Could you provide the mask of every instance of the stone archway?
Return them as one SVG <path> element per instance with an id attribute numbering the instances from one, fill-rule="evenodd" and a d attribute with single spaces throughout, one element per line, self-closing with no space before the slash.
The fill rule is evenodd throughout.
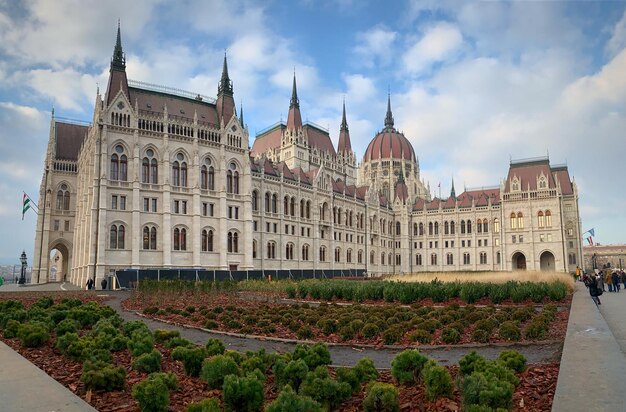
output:
<path id="1" fill-rule="evenodd" d="M 63 242 L 56 242 L 50 249 L 48 256 L 50 260 L 48 266 L 47 281 L 52 282 L 62 282 L 69 279 L 69 264 L 70 256 L 68 248 Z"/>
<path id="2" fill-rule="evenodd" d="M 513 270 L 526 270 L 527 266 L 526 262 L 526 258 L 524 254 L 520 252 L 516 252 L 512 257 L 512 266 Z"/>
<path id="3" fill-rule="evenodd" d="M 555 259 L 554 254 L 549 251 L 544 251 L 540 256 L 540 267 L 541 271 L 555 271 Z"/>

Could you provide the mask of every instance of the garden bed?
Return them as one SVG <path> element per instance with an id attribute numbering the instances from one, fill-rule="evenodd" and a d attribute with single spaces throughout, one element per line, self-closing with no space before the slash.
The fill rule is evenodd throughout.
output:
<path id="1" fill-rule="evenodd" d="M 169 410 L 185 411 L 190 403 L 211 397 L 219 407 L 238 405 L 257 399 L 259 409 L 277 399 L 285 382 L 292 382 L 296 375 L 303 377 L 299 391 L 300 401 L 310 402 L 310 398 L 302 398 L 308 393 L 320 402 L 331 402 L 334 410 L 360 411 L 371 395 L 367 382 L 372 380 L 393 385 L 383 388 L 388 393 L 394 393 L 401 410 L 458 411 L 471 395 L 478 399 L 476 391 L 463 383 L 477 374 L 482 384 L 506 389 L 502 394 L 485 401 L 494 404 L 504 404 L 516 411 L 541 411 L 550 409 L 558 375 L 558 364 L 530 365 L 523 373 L 520 355 L 513 353 L 497 362 L 486 361 L 477 355 L 468 355 L 460 366 L 442 367 L 433 363 L 424 365 L 425 358 L 415 351 L 406 351 L 396 357 L 391 371 L 375 371 L 365 360 L 361 369 L 343 369 L 327 368 L 330 356 L 324 345 L 299 346 L 290 354 L 274 355 L 261 352 L 242 354 L 226 351 L 218 341 L 211 340 L 205 348 L 195 346 L 178 336 L 176 331 L 151 333 L 141 322 L 124 322 L 110 308 L 78 299 L 50 299 L 19 294 L 20 303 L 0 303 L 0 325 L 2 340 L 47 373 L 100 411 L 139 411 L 139 402 L 165 402 L 161 396 L 167 393 Z M 175 352 L 183 353 L 199 349 L 202 363 L 200 377 L 192 376 L 187 364 Z M 234 364 L 232 372 L 241 378 L 224 379 L 223 367 L 216 366 L 219 358 Z M 156 370 L 172 375 L 151 375 L 146 355 L 157 356 Z M 286 371 L 297 360 L 305 369 L 302 374 Z M 94 370 L 99 379 L 86 378 Z M 253 391 L 253 382 L 258 381 L 259 392 Z M 216 377 L 229 383 L 211 381 Z M 172 380 L 177 383 L 167 390 Z M 116 372 L 107 376 L 106 370 Z M 329 391 L 317 391 L 323 387 Z M 236 385 L 245 381 L 246 385 Z"/>

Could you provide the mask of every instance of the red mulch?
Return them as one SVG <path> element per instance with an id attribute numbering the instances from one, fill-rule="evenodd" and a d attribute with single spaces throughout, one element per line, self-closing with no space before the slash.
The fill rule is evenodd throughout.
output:
<path id="1" fill-rule="evenodd" d="M 154 319 L 198 327 L 204 327 L 206 320 L 198 311 L 202 306 L 207 308 L 233 306 L 243 313 L 235 313 L 235 317 L 245 326 L 241 319 L 250 314 L 257 315 L 262 307 L 277 307 L 285 304 L 261 302 L 257 300 L 244 298 L 237 294 L 225 293 L 200 293 L 190 292 L 178 294 L 168 293 L 159 293 L 143 294 L 135 291 L 130 298 L 121 303 L 124 309 L 142 312 L 146 307 L 156 307 L 163 309 L 170 307 L 174 309 L 183 310 L 189 306 L 194 306 L 197 311 L 189 316 L 185 316 L 173 313 L 155 314 L 146 316 Z M 358 345 L 363 344 L 382 346 L 383 342 L 382 332 L 371 338 L 366 338 L 360 334 L 349 340 L 343 340 L 337 332 L 326 335 L 316 326 L 311 326 L 312 336 L 309 340 Z M 569 304 L 566 309 L 558 311 L 555 318 L 543 340 L 564 340 L 569 316 Z M 297 334 L 279 322 L 275 322 L 271 325 L 277 330 L 273 333 L 264 331 L 255 325 L 249 325 L 252 331 L 245 333 L 249 334 L 290 339 L 298 339 Z M 473 327 L 467 327 L 462 335 L 458 344 L 476 343 L 472 338 Z M 410 335 L 416 328 L 411 328 L 396 345 L 411 346 L 419 346 L 419 342 L 411 342 Z M 442 327 L 433 334 L 431 345 L 445 345 L 440 336 L 446 327 Z M 238 333 L 242 333 L 241 329 L 233 329 L 224 324 L 219 318 L 214 320 L 218 325 L 217 330 Z M 488 342 L 493 343 L 509 342 L 498 337 L 497 333 L 493 333 Z M 522 304 L 502 303 L 495 307 L 500 308 L 514 306 L 523 308 Z M 378 301 L 375 306 L 383 307 L 397 307 L 397 305 Z M 538 342 L 521 337 L 520 343 Z M 522 330 L 531 321 L 525 321 L 520 326 Z"/>

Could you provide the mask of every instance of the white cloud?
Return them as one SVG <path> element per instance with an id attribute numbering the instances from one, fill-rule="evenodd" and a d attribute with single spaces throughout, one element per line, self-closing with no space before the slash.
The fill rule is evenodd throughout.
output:
<path id="1" fill-rule="evenodd" d="M 378 25 L 364 32 L 356 34 L 357 44 L 354 48 L 353 51 L 357 59 L 357 64 L 370 68 L 374 66 L 378 63 L 384 66 L 390 62 L 393 55 L 393 49 L 394 43 L 398 37 L 398 33 L 390 29 L 383 25 Z"/>
<path id="2" fill-rule="evenodd" d="M 607 43 L 606 49 L 610 56 L 614 56 L 624 49 L 626 46 L 626 9 L 621 19 L 617 22 L 613 29 L 611 37 Z"/>
<path id="3" fill-rule="evenodd" d="M 453 56 L 463 44 L 463 37 L 458 27 L 448 23 L 442 22 L 427 30 L 422 37 L 411 45 L 402 57 L 405 70 L 411 73 L 418 73 L 428 69 L 434 63 L 444 61 Z"/>

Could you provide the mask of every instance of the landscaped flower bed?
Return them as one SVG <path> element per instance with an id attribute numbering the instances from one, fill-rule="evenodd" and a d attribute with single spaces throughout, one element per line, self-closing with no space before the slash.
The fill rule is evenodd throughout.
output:
<path id="1" fill-rule="evenodd" d="M 512 351 L 501 353 L 499 361 L 488 361 L 472 352 L 460 361 L 460 368 L 439 366 L 414 350 L 402 352 L 394 359 L 390 373 L 379 373 L 366 358 L 352 368 L 329 368 L 330 356 L 324 343 L 313 346 L 299 345 L 293 353 L 269 354 L 262 351 L 243 354 L 225 350 L 220 341 L 211 340 L 201 348 L 180 337 L 176 331 L 150 332 L 142 322 L 125 322 L 110 308 L 73 299 L 57 300 L 42 298 L 34 302 L 0 301 L 0 329 L 6 342 L 63 384 L 102 411 L 173 410 L 286 410 L 296 404 L 307 410 L 376 410 L 375 406 L 385 405 L 390 410 L 407 410 L 446 411 L 477 404 L 490 408 L 501 407 L 517 410 L 549 410 L 558 372 L 557 365 L 536 365 L 526 369 L 524 357 Z M 201 401 L 205 406 L 189 406 Z"/>
<path id="2" fill-rule="evenodd" d="M 554 304 L 514 306 L 488 306 L 484 307 L 451 305 L 436 308 L 421 305 L 401 306 L 393 304 L 363 305 L 359 304 L 347 305 L 324 304 L 312 305 L 306 303 L 294 305 L 262 303 L 239 298 L 235 294 L 187 292 L 183 294 L 162 292 L 148 293 L 139 291 L 124 303 L 125 308 L 138 311 L 149 317 L 209 329 L 252 335 L 259 335 L 302 340 L 311 340 L 338 343 L 385 345 L 429 345 L 557 340 L 564 339 L 569 311 L 566 307 L 557 308 Z"/>

